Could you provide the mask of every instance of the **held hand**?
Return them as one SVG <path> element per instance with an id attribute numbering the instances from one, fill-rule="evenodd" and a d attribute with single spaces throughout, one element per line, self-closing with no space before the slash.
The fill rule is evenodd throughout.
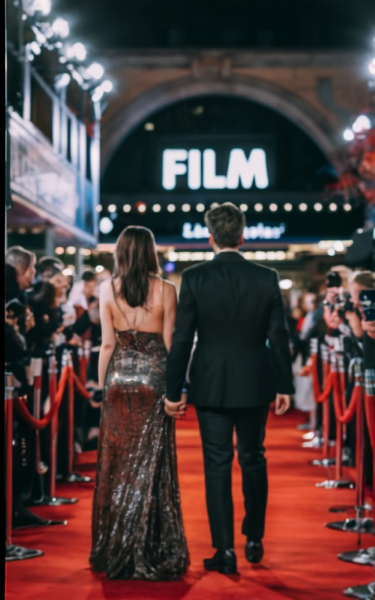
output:
<path id="1" fill-rule="evenodd" d="M 291 400 L 289 395 L 283 394 L 277 394 L 275 404 L 275 414 L 279 416 L 283 415 L 290 408 L 291 404 Z"/>
<path id="2" fill-rule="evenodd" d="M 169 416 L 175 419 L 180 419 L 184 417 L 186 413 L 186 400 L 183 399 L 178 402 L 172 402 L 165 398 L 164 401 L 165 413 Z"/>

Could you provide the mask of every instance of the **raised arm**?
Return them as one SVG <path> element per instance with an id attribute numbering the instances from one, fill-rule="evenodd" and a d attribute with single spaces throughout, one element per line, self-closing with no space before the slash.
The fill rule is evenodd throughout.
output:
<path id="1" fill-rule="evenodd" d="M 98 371 L 99 387 L 103 388 L 109 364 L 116 345 L 116 340 L 111 311 L 110 306 L 110 290 L 109 281 L 104 281 L 100 287 L 99 307 L 100 313 L 100 319 L 102 331 L 102 340 L 100 349 Z"/>

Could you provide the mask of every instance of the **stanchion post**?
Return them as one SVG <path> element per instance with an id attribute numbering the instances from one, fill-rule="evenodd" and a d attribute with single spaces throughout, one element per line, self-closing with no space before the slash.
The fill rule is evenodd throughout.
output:
<path id="1" fill-rule="evenodd" d="M 50 498 L 56 498 L 56 459 L 57 437 L 58 413 L 57 410 L 52 418 L 50 426 Z M 49 393 L 51 408 L 52 410 L 56 402 L 57 380 L 57 370 L 56 357 L 54 351 L 51 349 L 49 357 Z"/>
<path id="2" fill-rule="evenodd" d="M 323 404 L 322 410 L 323 430 L 323 458 L 329 459 L 330 451 L 330 442 L 329 438 L 330 428 L 330 399 L 328 398 Z M 329 352 L 327 346 L 323 343 L 321 346 L 321 353 L 323 365 L 323 390 L 327 379 L 329 370 Z"/>
<path id="3" fill-rule="evenodd" d="M 13 491 L 12 487 L 13 465 L 13 408 L 14 386 L 14 381 L 13 374 L 9 372 L 5 372 L 5 385 L 6 429 L 6 543 L 9 547 L 12 543 L 12 526 L 13 504 Z"/>
<path id="4" fill-rule="evenodd" d="M 33 358 L 32 362 L 34 381 L 33 414 L 34 418 L 40 420 L 41 408 L 41 398 L 42 382 L 43 360 L 42 358 Z M 36 470 L 39 475 L 44 475 L 45 471 L 42 467 L 41 461 L 40 438 L 40 433 L 37 429 L 35 432 L 36 438 Z"/>
<path id="5" fill-rule="evenodd" d="M 343 472 L 342 467 L 342 459 L 343 443 L 344 427 L 340 421 L 336 418 L 336 470 L 335 475 L 337 481 L 341 480 Z M 338 352 L 331 352 L 331 373 L 338 373 L 340 382 L 340 399 L 344 392 L 341 388 L 341 380 L 342 382 L 341 374 L 344 369 L 344 358 L 342 354 Z"/>
<path id="6" fill-rule="evenodd" d="M 69 369 L 68 386 L 68 437 L 67 435 L 68 443 L 68 472 L 69 474 L 73 473 L 74 461 L 74 379 L 73 362 L 71 352 L 68 352 L 67 357 L 67 365 Z"/>

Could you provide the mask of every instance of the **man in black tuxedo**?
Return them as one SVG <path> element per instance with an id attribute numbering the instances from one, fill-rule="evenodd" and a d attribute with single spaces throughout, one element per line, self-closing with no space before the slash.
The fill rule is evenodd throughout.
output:
<path id="1" fill-rule="evenodd" d="M 238 458 L 241 467 L 246 512 L 241 532 L 247 537 L 245 556 L 250 563 L 259 563 L 263 555 L 263 539 L 268 488 L 264 441 L 266 422 L 270 403 L 276 399 L 276 414 L 282 414 L 290 407 L 290 396 L 294 391 L 287 325 L 276 271 L 245 260 L 238 250 L 243 241 L 244 214 L 230 202 L 208 211 L 204 218 L 210 232 L 210 243 L 216 255 L 212 261 L 199 264 L 184 271 L 172 345 L 168 359 L 165 410 L 169 416 L 181 419 L 187 406 L 181 396 L 196 330 L 199 338 L 190 370 L 189 402 L 195 405 L 199 423 L 203 447 L 207 506 L 213 546 L 217 551 L 213 558 L 204 560 L 204 568 L 228 574 L 236 572 L 236 557 L 234 552 L 233 507 L 231 488 L 231 470 L 234 452 L 232 431 L 236 430 Z"/>

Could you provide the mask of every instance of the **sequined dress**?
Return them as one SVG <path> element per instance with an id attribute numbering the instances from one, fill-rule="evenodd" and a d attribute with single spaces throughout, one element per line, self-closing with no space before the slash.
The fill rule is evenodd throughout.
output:
<path id="1" fill-rule="evenodd" d="M 142 579 L 155 581 L 180 579 L 187 567 L 189 560 L 181 513 L 177 470 L 174 420 L 165 415 L 162 398 L 165 390 L 166 351 L 162 334 L 129 330 L 116 333 L 117 342 L 107 373 L 102 407 L 95 492 L 93 503 L 91 565 L 95 571 L 105 571 L 109 579 Z"/>

